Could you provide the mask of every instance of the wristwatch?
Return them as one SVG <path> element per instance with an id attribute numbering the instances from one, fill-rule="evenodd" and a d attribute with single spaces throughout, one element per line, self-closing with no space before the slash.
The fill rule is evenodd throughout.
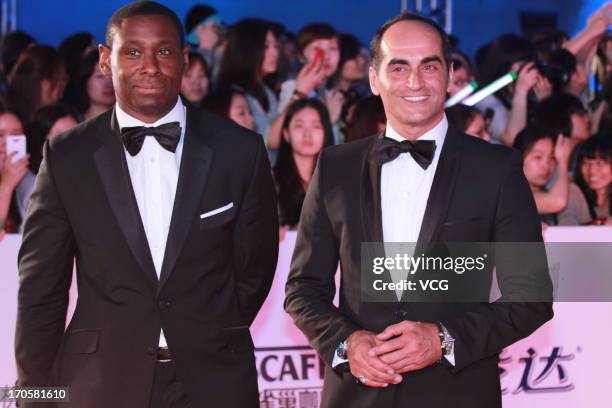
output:
<path id="1" fill-rule="evenodd" d="M 438 329 L 438 333 L 440 340 L 441 346 L 442 356 L 446 356 L 453 353 L 454 345 L 455 340 L 444 325 L 440 322 L 437 322 Z"/>
<path id="2" fill-rule="evenodd" d="M 347 356 L 348 342 L 349 341 L 345 340 L 338 345 L 336 349 L 336 353 L 337 357 L 343 360 L 348 360 Z"/>

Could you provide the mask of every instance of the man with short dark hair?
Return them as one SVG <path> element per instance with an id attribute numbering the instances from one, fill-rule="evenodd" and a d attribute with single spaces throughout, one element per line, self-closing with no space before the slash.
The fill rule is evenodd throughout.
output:
<path id="1" fill-rule="evenodd" d="M 16 356 L 19 386 L 68 386 L 69 402 L 60 406 L 81 408 L 137 407 L 174 408 L 211 406 L 258 407 L 258 391 L 252 339 L 248 331 L 271 286 L 277 258 L 278 230 L 275 193 L 265 147 L 256 134 L 217 116 L 184 104 L 179 97 L 181 79 L 189 53 L 183 43 L 181 23 L 172 11 L 157 3 L 145 1 L 124 6 L 113 14 L 107 30 L 107 45 L 100 47 L 100 68 L 112 78 L 117 100 L 115 108 L 48 142 L 29 208 L 19 260 L 20 283 L 16 337 Z M 78 302 L 70 325 L 64 329 L 73 262 L 77 262 Z"/>
<path id="2" fill-rule="evenodd" d="M 452 71 L 447 35 L 433 22 L 407 12 L 383 25 L 372 41 L 372 65 L 369 71 L 371 91 L 382 98 L 388 125 L 382 134 L 322 151 L 303 205 L 300 227 L 286 289 L 285 308 L 326 363 L 322 408 L 369 407 L 489 408 L 502 407 L 497 357 L 503 348 L 524 337 L 552 317 L 552 287 L 544 263 L 524 264 L 517 270 L 496 267 L 502 295 L 512 294 L 517 287 L 529 287 L 532 303 L 471 301 L 421 302 L 411 300 L 412 292 L 404 290 L 373 300 L 364 294 L 362 260 L 365 242 L 416 243 L 416 248 L 427 248 L 428 244 L 454 242 L 542 242 L 540 223 L 534 201 L 522 171 L 521 156 L 507 147 L 493 145 L 459 132 L 448 125 L 444 112 L 445 97 Z M 477 297 L 488 300 L 491 274 L 482 276 Z M 338 261 L 341 268 L 339 307 L 332 305 Z"/>

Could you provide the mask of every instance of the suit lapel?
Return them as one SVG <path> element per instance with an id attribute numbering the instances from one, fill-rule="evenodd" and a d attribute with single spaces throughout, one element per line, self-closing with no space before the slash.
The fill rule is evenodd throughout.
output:
<path id="1" fill-rule="evenodd" d="M 198 205 L 203 193 L 213 156 L 213 150 L 205 144 L 204 126 L 197 123 L 198 119 L 193 110 L 187 107 L 186 131 L 177 186 L 170 227 L 163 261 L 158 289 L 159 293 L 171 275 L 190 228 L 197 219 L 196 214 Z"/>
<path id="2" fill-rule="evenodd" d="M 441 224 L 449 206 L 457 178 L 461 154 L 463 146 L 460 137 L 453 128 L 449 126 L 442 149 L 427 202 L 426 208 L 418 238 L 417 245 L 417 250 L 421 250 L 425 246 L 437 238 Z"/>
<path id="3" fill-rule="evenodd" d="M 377 150 L 381 140 L 384 136 L 384 130 L 374 139 L 364 156 L 362 167 L 362 179 L 360 197 L 360 207 L 362 224 L 363 242 L 374 243 L 374 248 L 370 243 L 366 259 L 371 260 L 376 257 L 385 257 L 383 242 L 384 242 L 382 220 L 381 193 L 380 185 L 381 179 L 381 166 L 378 162 Z M 385 291 L 376 294 L 376 301 L 382 301 L 381 295 L 386 302 L 397 303 L 397 297 L 392 293 Z M 381 280 L 387 283 L 393 282 L 390 272 L 386 270 L 380 276 Z M 369 283 L 369 279 L 362 279 L 362 283 Z"/>
<path id="4" fill-rule="evenodd" d="M 362 166 L 362 178 L 364 182 L 360 183 L 361 188 L 360 199 L 361 214 L 363 231 L 363 242 L 382 242 L 383 238 L 382 223 L 382 217 L 380 193 L 381 166 L 378 163 L 376 152 L 379 143 L 384 133 L 380 133 L 370 146 L 365 155 Z"/>
<path id="5" fill-rule="evenodd" d="M 462 148 L 460 137 L 453 128 L 449 126 L 442 149 L 428 198 L 424 215 L 415 249 L 415 254 L 424 253 L 430 243 L 435 242 L 439 235 L 439 230 L 451 201 L 452 196 L 455 186 L 459 168 Z M 405 297 L 410 295 L 407 291 L 403 291 L 401 301 L 405 309 Z"/>
<path id="6" fill-rule="evenodd" d="M 110 115 L 110 125 L 99 130 L 98 137 L 103 143 L 94 154 L 94 160 L 108 200 L 128 245 L 135 258 L 151 283 L 157 285 L 157 276 L 136 200 L 134 194 L 122 144 L 120 138 L 118 125 L 114 109 Z"/>

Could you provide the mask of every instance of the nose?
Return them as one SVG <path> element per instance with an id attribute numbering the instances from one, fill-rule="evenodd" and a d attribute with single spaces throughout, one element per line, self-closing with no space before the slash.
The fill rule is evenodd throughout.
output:
<path id="1" fill-rule="evenodd" d="M 420 71 L 418 69 L 416 70 L 411 70 L 408 77 L 406 84 L 407 87 L 412 90 L 417 90 L 421 88 L 423 84 L 423 83 Z"/>
<path id="2" fill-rule="evenodd" d="M 159 67 L 159 63 L 154 53 L 145 53 L 142 60 L 142 64 L 141 71 L 149 75 L 156 75 L 160 72 Z"/>

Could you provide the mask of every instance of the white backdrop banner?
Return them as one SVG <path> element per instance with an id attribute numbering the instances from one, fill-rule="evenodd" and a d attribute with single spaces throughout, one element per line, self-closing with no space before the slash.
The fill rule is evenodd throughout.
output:
<path id="1" fill-rule="evenodd" d="M 503 392 L 503 404 L 504 408 L 533 407 L 548 408 L 609 407 L 609 393 L 612 388 L 612 376 L 609 371 L 612 360 L 612 352 L 608 350 L 612 336 L 610 320 L 612 313 L 612 303 L 557 303 L 554 308 L 556 316 L 529 337 L 509 347 L 502 353 L 499 368 Z M 283 310 L 284 287 L 296 238 L 295 232 L 288 232 L 281 243 L 276 274 L 271 292 L 251 329 L 256 346 L 256 357 L 262 408 L 317 408 L 320 402 L 323 373 L 323 364 L 300 331 L 296 329 L 290 318 Z M 0 244 L 0 385 L 13 385 L 16 377 L 13 349 L 18 285 L 17 254 L 22 237 L 10 234 Z M 546 231 L 546 240 L 550 242 L 612 242 L 612 227 L 553 227 Z M 68 320 L 71 316 L 76 298 L 76 285 L 73 279 Z M 564 264 L 562 259 L 549 260 L 552 264 Z"/>

